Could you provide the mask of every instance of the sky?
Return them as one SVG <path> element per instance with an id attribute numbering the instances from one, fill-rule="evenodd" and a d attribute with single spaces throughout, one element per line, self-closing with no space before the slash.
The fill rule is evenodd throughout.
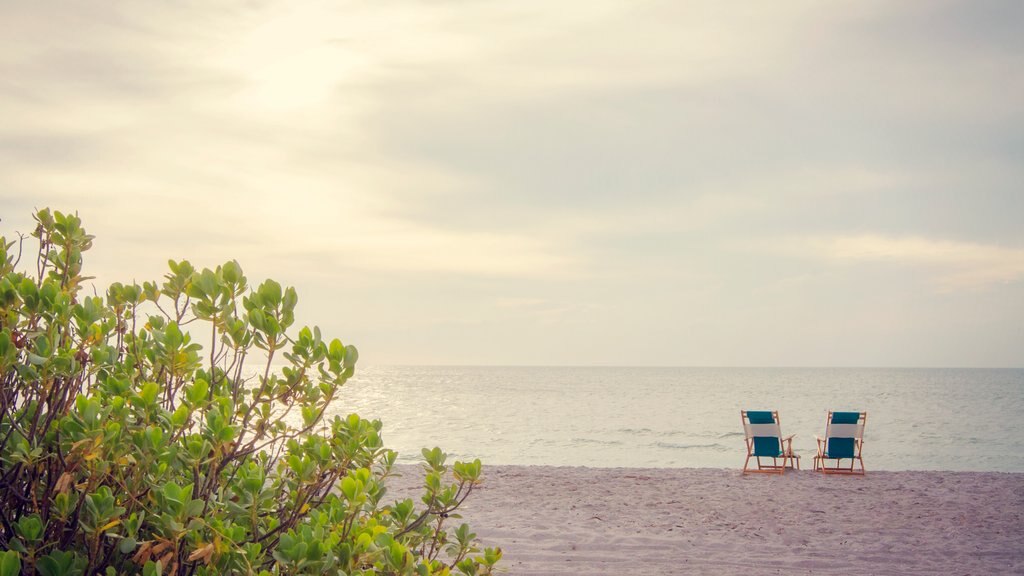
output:
<path id="1" fill-rule="evenodd" d="M 171 258 L 207 268 L 237 259 L 253 286 L 270 277 L 299 291 L 298 320 L 360 349 L 361 364 L 713 366 L 1024 366 L 1024 34 L 1024 2 L 1011 1 L 633 1 L 447 0 L 44 3 L 14 0 L 0 4 L 0 235 L 31 232 L 31 215 L 38 207 L 77 213 L 96 240 L 84 263 L 98 294 L 110 283 L 161 279 Z"/>

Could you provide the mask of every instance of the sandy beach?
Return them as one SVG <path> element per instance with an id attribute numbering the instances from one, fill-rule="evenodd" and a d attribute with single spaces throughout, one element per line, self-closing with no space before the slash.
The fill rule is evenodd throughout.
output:
<path id="1" fill-rule="evenodd" d="M 967 575 L 1024 574 L 1024 474 L 957 472 L 869 472 L 866 477 L 824 476 L 810 471 L 788 472 L 784 475 L 744 475 L 733 469 L 629 469 L 514 466 L 485 466 L 485 480 L 460 511 L 485 545 L 503 548 L 505 573 L 515 576 L 575 574 L 597 575 L 756 574 L 861 574 L 884 575 L 946 574 Z M 412 495 L 421 474 L 416 466 L 401 467 L 404 476 L 391 482 L 391 496 Z"/>

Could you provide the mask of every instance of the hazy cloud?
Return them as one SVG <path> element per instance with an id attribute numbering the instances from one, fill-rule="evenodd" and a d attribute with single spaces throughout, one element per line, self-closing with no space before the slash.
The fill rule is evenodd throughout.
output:
<path id="1" fill-rule="evenodd" d="M 834 260 L 869 261 L 927 267 L 933 271 L 941 285 L 947 289 L 984 287 L 988 284 L 1018 282 L 1024 280 L 1024 249 L 964 242 L 945 241 L 915 237 L 898 238 L 870 236 L 839 237 L 812 242 L 823 257 Z"/>
<path id="2" fill-rule="evenodd" d="M 34 207 L 78 210 L 98 243 L 86 260 L 99 282 L 160 277 L 168 257 L 210 266 L 237 258 L 252 277 L 274 277 L 298 287 L 311 316 L 377 351 L 366 357 L 390 362 L 732 364 L 903 363 L 1022 364 L 1021 351 L 1007 345 L 1024 321 L 1024 231 L 1019 222 L 1024 209 L 1024 38 L 1017 29 L 1024 13 L 1020 2 L 748 2 L 498 2 L 238 2 L 213 6 L 199 2 L 43 6 L 18 0 L 0 7 L 0 208 L 4 234 L 27 228 Z M 888 339 L 914 340 L 915 356 L 893 357 Z M 988 343 L 984 353 L 957 343 L 967 338 Z"/>

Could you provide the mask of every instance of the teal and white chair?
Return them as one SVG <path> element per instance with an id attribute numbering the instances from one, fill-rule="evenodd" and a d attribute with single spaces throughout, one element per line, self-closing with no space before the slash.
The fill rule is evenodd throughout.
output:
<path id="1" fill-rule="evenodd" d="M 837 412 L 829 411 L 827 416 L 826 433 L 824 438 L 817 437 L 817 454 L 814 460 L 814 469 L 824 473 L 864 475 L 866 472 L 862 457 L 862 449 L 864 438 L 864 429 L 866 421 L 866 412 Z M 829 466 L 827 462 L 834 462 L 834 466 Z M 855 464 L 859 464 L 859 470 L 855 469 Z M 843 461 L 848 461 L 849 465 L 845 466 Z"/>
<path id="2" fill-rule="evenodd" d="M 741 414 L 744 430 L 747 454 L 743 469 L 744 475 L 748 472 L 771 473 L 783 474 L 786 468 L 799 468 L 799 456 L 792 453 L 792 440 L 794 436 L 782 437 L 778 415 L 778 411 L 748 411 L 742 410 Z M 750 464 L 751 457 L 755 459 L 757 467 L 755 470 Z M 771 459 L 772 463 L 768 464 L 766 459 Z"/>

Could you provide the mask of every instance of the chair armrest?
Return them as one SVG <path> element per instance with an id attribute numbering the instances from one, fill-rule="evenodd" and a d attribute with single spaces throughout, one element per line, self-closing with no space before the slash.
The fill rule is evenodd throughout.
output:
<path id="1" fill-rule="evenodd" d="M 792 457 L 796 457 L 793 453 L 792 445 L 792 441 L 795 436 L 795 434 L 780 439 L 780 443 L 782 444 L 783 450 L 784 453 Z"/>

